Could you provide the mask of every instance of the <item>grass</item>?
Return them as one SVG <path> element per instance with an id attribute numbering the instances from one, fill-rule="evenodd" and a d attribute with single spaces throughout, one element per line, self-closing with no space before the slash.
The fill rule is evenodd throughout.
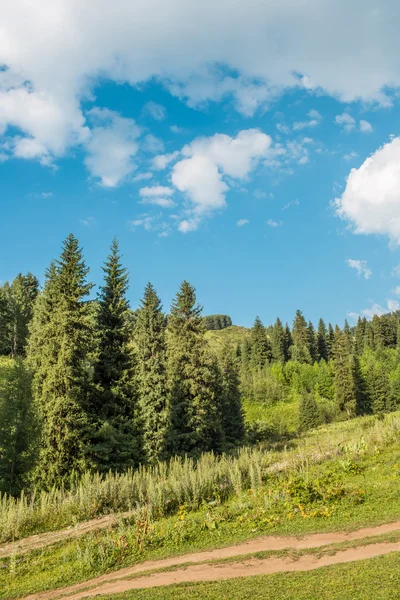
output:
<path id="1" fill-rule="evenodd" d="M 265 600 L 269 598 L 281 600 L 392 600 L 400 598 L 400 553 L 393 553 L 388 555 L 368 560 L 322 568 L 309 572 L 289 573 L 234 579 L 218 582 L 188 584 L 143 590 L 137 590 L 111 596 L 102 596 L 103 600 L 188 600 L 249 600 Z"/>
<path id="2" fill-rule="evenodd" d="M 205 336 L 211 348 L 216 351 L 221 350 L 225 344 L 227 344 L 234 348 L 241 344 L 250 334 L 250 330 L 243 327 L 233 325 L 229 327 L 221 330 L 212 330 L 206 331 Z"/>
<path id="3" fill-rule="evenodd" d="M 150 512 L 145 504 L 131 519 L 105 531 L 99 531 L 23 556 L 0 561 L 0 599 L 12 598 L 81 581 L 143 560 L 161 558 L 197 550 L 225 546 L 268 533 L 288 535 L 356 528 L 368 524 L 376 524 L 398 519 L 400 515 L 400 414 L 393 414 L 382 420 L 365 418 L 335 425 L 315 431 L 281 452 L 249 452 L 236 459 L 225 459 L 233 470 L 239 467 L 235 461 L 242 461 L 242 469 L 247 468 L 247 478 L 226 479 L 227 465 L 216 459 L 207 466 L 213 469 L 212 482 L 218 465 L 225 478 L 209 488 L 212 492 L 204 501 L 193 495 L 198 475 L 192 470 L 187 471 L 187 492 L 188 503 L 183 502 L 174 514 L 162 516 Z"/>

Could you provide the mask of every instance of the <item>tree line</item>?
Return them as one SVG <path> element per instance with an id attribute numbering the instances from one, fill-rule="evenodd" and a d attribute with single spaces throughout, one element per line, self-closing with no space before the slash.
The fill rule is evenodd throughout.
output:
<path id="1" fill-rule="evenodd" d="M 104 280 L 96 301 L 87 301 L 93 285 L 87 280 L 89 272 L 77 239 L 72 234 L 64 241 L 61 256 L 48 267 L 42 292 L 30 276 L 17 276 L 19 282 L 3 288 L 1 294 L 0 332 L 3 342 L 2 351 L 15 359 L 0 383 L 0 426 L 5 434 L 0 443 L 0 480 L 3 491 L 15 493 L 28 484 L 43 488 L 59 485 L 87 470 L 122 471 L 177 455 L 197 456 L 206 451 L 223 452 L 243 441 L 244 427 L 236 355 L 228 350 L 220 358 L 211 353 L 204 336 L 204 325 L 194 287 L 184 280 L 174 299 L 167 319 L 156 291 L 150 282 L 146 287 L 139 309 L 133 315 L 127 299 L 128 273 L 122 264 L 117 241 L 113 241 L 109 255 L 103 267 Z M 7 419 L 20 399 L 19 427 L 7 427 Z M 19 285 L 24 289 L 22 307 L 14 310 L 14 295 L 19 298 Z M 24 464 L 18 464 L 23 453 L 26 459 Z M 21 321 L 21 338 L 17 333 Z"/>
<path id="2" fill-rule="evenodd" d="M 245 397 L 272 404 L 292 400 L 297 397 L 299 404 L 299 429 L 306 429 L 324 422 L 349 418 L 365 414 L 379 414 L 396 410 L 400 405 L 400 312 L 373 317 L 371 321 L 359 316 L 356 326 L 350 327 L 346 320 L 343 327 L 328 325 L 320 318 L 316 331 L 311 322 L 307 322 L 302 313 L 298 309 L 291 328 L 277 319 L 273 326 L 265 327 L 257 316 L 249 335 L 238 348 L 241 370 L 242 391 Z"/>

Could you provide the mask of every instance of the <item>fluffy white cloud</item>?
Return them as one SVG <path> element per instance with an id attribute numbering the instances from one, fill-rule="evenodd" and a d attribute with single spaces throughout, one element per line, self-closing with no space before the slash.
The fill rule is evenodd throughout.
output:
<path id="1" fill-rule="evenodd" d="M 366 308 L 361 311 L 361 314 L 366 317 L 371 319 L 375 315 L 380 316 L 387 313 L 396 311 L 400 310 L 400 303 L 396 300 L 392 300 L 388 299 L 385 306 L 383 306 L 377 303 L 373 303 L 370 307 Z"/>
<path id="2" fill-rule="evenodd" d="M 370 133 L 373 131 L 373 127 L 372 126 L 369 122 L 364 120 L 360 120 L 359 124 L 360 130 L 361 132 L 366 133 Z"/>
<path id="3" fill-rule="evenodd" d="M 263 158 L 267 156 L 271 143 L 271 138 L 260 130 L 252 129 L 239 132 L 235 138 L 222 134 L 217 134 L 208 138 L 199 138 L 183 148 L 181 153 L 184 158 L 176 163 L 172 169 L 171 180 L 174 186 L 185 195 L 189 203 L 188 213 L 192 216 L 180 223 L 179 230 L 186 232 L 196 229 L 202 217 L 217 209 L 223 208 L 226 204 L 225 197 L 229 187 L 225 180 L 225 176 L 237 180 L 244 180 Z"/>
<path id="4" fill-rule="evenodd" d="M 300 85 L 309 90 L 320 89 L 347 102 L 355 100 L 389 102 L 382 89 L 400 86 L 399 37 L 395 25 L 399 15 L 398 3 L 393 0 L 355 0 L 350 3 L 343 0 L 324 0 L 322 11 L 314 0 L 297 3 L 287 0 L 276 3 L 254 0 L 250 10 L 245 2 L 203 0 L 200 12 L 196 3 L 179 0 L 164 1 L 94 0 L 15 0 L 3 3 L 0 26 L 0 63 L 9 69 L 0 73 L 0 128 L 15 126 L 27 137 L 36 140 L 36 147 L 25 148 L 25 155 L 50 158 L 62 155 L 69 146 L 81 143 L 87 135 L 81 104 L 101 78 L 137 86 L 153 78 L 163 81 L 175 94 L 185 97 L 191 106 L 230 95 L 242 114 L 251 115 L 257 107 L 268 105 L 284 89 Z M 162 117 L 162 109 L 152 115 Z"/>
<path id="5" fill-rule="evenodd" d="M 152 168 L 156 170 L 162 170 L 166 169 L 167 166 L 176 159 L 179 154 L 180 153 L 176 151 L 168 154 L 160 155 L 153 157 L 152 162 Z"/>
<path id="6" fill-rule="evenodd" d="M 151 154 L 161 153 L 164 149 L 164 143 L 158 138 L 152 134 L 147 134 L 144 138 L 142 146 L 143 150 Z"/>
<path id="7" fill-rule="evenodd" d="M 125 178 L 135 170 L 133 159 L 138 149 L 137 138 L 141 134 L 133 119 L 124 118 L 111 110 L 94 108 L 87 115 L 94 124 L 89 137 L 85 144 L 86 151 L 85 164 L 92 177 L 100 180 L 101 185 L 108 187 L 115 187 Z"/>
<path id="8" fill-rule="evenodd" d="M 247 219 L 239 219 L 237 222 L 237 226 L 240 227 L 242 227 L 248 224 L 249 224 L 249 220 Z"/>
<path id="9" fill-rule="evenodd" d="M 270 227 L 274 228 L 278 227 L 283 223 L 279 223 L 275 221 L 272 219 L 268 219 L 267 224 Z"/>
<path id="10" fill-rule="evenodd" d="M 389 236 L 391 242 L 396 245 L 400 245 L 400 138 L 395 138 L 390 142 L 386 144 L 369 157 L 365 161 L 358 169 L 352 169 L 347 179 L 346 186 L 342 196 L 335 200 L 337 214 L 343 219 L 347 220 L 356 234 L 376 234 Z"/>
<path id="11" fill-rule="evenodd" d="M 349 132 L 356 128 L 356 120 L 349 114 L 345 112 L 344 113 L 335 117 L 335 123 L 339 126 L 343 128 L 346 132 Z"/>
<path id="12" fill-rule="evenodd" d="M 367 261 L 364 260 L 348 259 L 347 258 L 346 262 L 349 267 L 356 270 L 359 276 L 363 276 L 365 279 L 369 279 L 372 275 L 372 271 L 368 266 Z"/>

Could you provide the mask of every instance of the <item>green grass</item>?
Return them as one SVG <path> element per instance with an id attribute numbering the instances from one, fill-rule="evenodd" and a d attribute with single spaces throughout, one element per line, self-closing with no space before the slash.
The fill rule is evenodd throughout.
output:
<path id="1" fill-rule="evenodd" d="M 325 567 L 309 572 L 287 573 L 236 579 L 219 582 L 188 584 L 143 590 L 138 590 L 111 596 L 101 596 L 105 600 L 188 600 L 260 600 L 266 600 L 270 598 L 276 600 L 392 600 L 400 598 L 400 553 L 393 553 L 385 556 L 359 562 Z"/>
<path id="2" fill-rule="evenodd" d="M 295 447 L 281 452 L 264 453 L 268 459 L 262 469 L 253 454 L 254 461 L 248 464 L 248 488 L 237 489 L 235 494 L 225 496 L 222 480 L 214 489 L 212 500 L 202 502 L 197 509 L 183 502 L 176 514 L 161 518 L 153 517 L 144 508 L 130 521 L 121 523 L 116 527 L 90 534 L 23 556 L 0 561 L 0 599 L 17 598 L 28 594 L 77 582 L 145 560 L 171 556 L 197 550 L 224 546 L 269 533 L 287 535 L 358 528 L 363 525 L 386 522 L 400 518 L 400 414 L 389 416 L 385 421 L 368 418 L 335 425 L 312 432 L 304 439 L 295 441 Z"/>
<path id="3" fill-rule="evenodd" d="M 233 348 L 235 348 L 242 343 L 245 338 L 250 335 L 250 330 L 243 327 L 233 325 L 229 327 L 221 330 L 210 330 L 205 333 L 205 336 L 210 346 L 213 350 L 218 351 L 226 344 L 230 345 Z"/>

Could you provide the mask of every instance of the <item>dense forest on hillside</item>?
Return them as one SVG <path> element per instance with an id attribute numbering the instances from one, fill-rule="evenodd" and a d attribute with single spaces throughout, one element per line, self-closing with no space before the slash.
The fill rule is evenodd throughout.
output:
<path id="1" fill-rule="evenodd" d="M 278 430 L 271 424 L 245 423 L 242 401 L 275 407 L 296 406 L 298 430 L 306 430 L 326 422 L 349 419 L 362 414 L 391 412 L 400 406 L 400 316 L 396 313 L 374 317 L 370 322 L 363 318 L 352 329 L 346 322 L 343 328 L 319 321 L 316 330 L 298 310 L 291 327 L 277 319 L 274 325 L 265 327 L 257 316 L 250 332 L 238 328 L 238 337 L 221 336 L 235 329 L 228 315 L 203 316 L 193 286 L 184 280 L 173 301 L 169 313 L 165 314 L 156 291 L 150 283 L 146 286 L 140 306 L 133 311 L 126 298 L 129 282 L 115 239 L 103 268 L 104 280 L 96 301 L 88 301 L 92 285 L 88 279 L 89 271 L 76 238 L 71 234 L 65 241 L 59 259 L 50 263 L 42 291 L 36 276 L 19 274 L 12 283 L 0 286 L 0 492 L 16 495 L 22 490 L 45 489 L 62 484 L 66 486 L 86 471 L 123 472 L 144 463 L 152 464 L 175 455 L 197 457 L 204 452 L 230 452 L 240 445 L 272 440 L 288 433 L 285 428 Z M 205 330 L 223 339 L 217 346 L 207 342 Z"/>

